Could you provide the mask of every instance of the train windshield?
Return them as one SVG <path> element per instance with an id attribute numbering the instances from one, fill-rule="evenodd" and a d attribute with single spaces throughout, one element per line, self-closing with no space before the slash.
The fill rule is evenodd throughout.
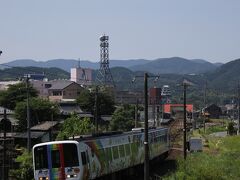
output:
<path id="1" fill-rule="evenodd" d="M 51 145 L 46 145 L 42 146 L 39 146 L 34 149 L 34 153 L 35 169 L 38 170 L 43 169 L 47 169 L 51 166 L 53 168 L 57 168 L 61 167 L 61 159 L 60 161 L 61 154 L 60 150 L 57 148 L 50 148 L 51 150 L 51 154 L 48 154 L 48 146 L 53 146 Z M 70 167 L 79 166 L 78 155 L 77 148 L 76 144 L 62 144 L 63 146 L 63 150 L 64 166 L 66 167 Z M 49 159 L 51 159 L 51 162 L 48 162 Z"/>

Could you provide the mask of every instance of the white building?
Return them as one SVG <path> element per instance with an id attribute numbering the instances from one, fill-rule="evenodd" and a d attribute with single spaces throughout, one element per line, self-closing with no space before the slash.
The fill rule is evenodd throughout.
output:
<path id="1" fill-rule="evenodd" d="M 0 84 L 0 90 L 7 90 L 10 84 L 11 85 L 12 85 L 20 83 L 22 81 L 1 81 Z"/>
<path id="2" fill-rule="evenodd" d="M 171 96 L 171 93 L 169 85 L 164 85 L 162 88 L 161 95 L 164 96 Z"/>
<path id="3" fill-rule="evenodd" d="M 93 70 L 88 68 L 84 68 L 79 67 L 75 68 L 71 68 L 71 81 L 73 81 L 81 85 L 92 85 L 92 74 Z"/>

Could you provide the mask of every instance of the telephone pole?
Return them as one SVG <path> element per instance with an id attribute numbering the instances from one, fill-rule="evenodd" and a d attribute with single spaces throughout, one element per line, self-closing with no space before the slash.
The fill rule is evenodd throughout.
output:
<path id="1" fill-rule="evenodd" d="M 205 133 L 205 129 L 206 117 L 206 111 L 205 113 L 206 107 L 206 93 L 207 85 L 207 81 L 205 81 L 204 90 L 204 112 L 203 110 L 204 116 L 204 131 Z"/>
<path id="2" fill-rule="evenodd" d="M 31 151 L 31 133 L 30 129 L 31 125 L 30 118 L 30 114 L 29 99 L 29 82 L 30 74 L 26 74 L 28 75 L 25 75 L 26 80 L 26 84 L 27 98 L 27 149 L 29 154 Z"/>
<path id="3" fill-rule="evenodd" d="M 183 94 L 184 104 L 183 102 L 184 106 L 184 130 L 183 128 L 184 134 L 184 143 L 183 141 L 184 145 L 183 143 L 184 157 L 185 161 L 186 159 L 187 154 L 186 141 L 186 90 L 187 84 L 185 83 L 183 83 L 184 90 Z"/>
<path id="4" fill-rule="evenodd" d="M 238 89 L 237 87 L 238 95 L 238 131 L 237 133 L 239 136 L 240 132 L 240 91 L 239 80 L 238 82 Z"/>
<path id="5" fill-rule="evenodd" d="M 96 127 L 95 132 L 97 135 L 98 131 L 98 87 L 96 84 L 95 95 L 94 110 L 95 110 L 94 114 L 95 118 L 95 125 Z"/>
<path id="6" fill-rule="evenodd" d="M 4 136 L 3 137 L 3 172 L 2 170 L 3 174 L 3 180 L 7 180 L 8 178 L 8 176 L 6 166 L 6 158 L 7 160 L 6 155 L 6 125 L 7 117 L 6 108 L 4 108 L 4 112 L 3 125 Z"/>
<path id="7" fill-rule="evenodd" d="M 150 76 L 146 73 L 144 73 L 144 76 L 135 76 L 132 82 L 134 82 L 137 77 L 144 77 L 144 180 L 149 180 L 149 152 L 148 135 L 148 78 L 151 77 L 155 77 L 155 80 L 158 80 L 159 78 L 159 76 Z"/>
<path id="8" fill-rule="evenodd" d="M 193 85 L 194 84 L 186 80 L 184 80 L 182 86 L 183 84 L 183 99 L 184 103 L 183 101 L 184 111 L 184 120 L 183 124 L 184 122 L 183 126 L 184 124 L 183 131 L 184 135 L 183 140 L 183 148 L 184 156 L 184 160 L 186 160 L 187 154 L 187 120 L 186 113 L 187 115 L 186 108 L 186 94 L 187 86 Z"/>
<path id="9" fill-rule="evenodd" d="M 148 137 L 148 75 L 146 72 L 144 75 L 144 106 L 145 104 L 144 112 L 145 116 L 144 121 L 145 119 L 144 124 L 144 151 L 145 155 L 144 166 L 144 180 L 149 180 L 149 154 Z"/>

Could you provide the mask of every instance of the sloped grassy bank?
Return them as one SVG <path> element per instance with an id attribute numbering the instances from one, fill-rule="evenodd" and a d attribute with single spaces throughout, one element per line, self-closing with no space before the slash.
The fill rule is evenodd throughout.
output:
<path id="1" fill-rule="evenodd" d="M 177 165 L 177 169 L 175 172 L 165 176 L 161 179 L 196 179 L 203 180 L 207 179 L 212 180 L 223 180 L 227 179 L 236 180 L 240 178 L 240 136 L 228 136 L 224 138 L 218 138 L 209 136 L 205 136 L 205 146 L 203 152 L 199 152 L 188 154 L 186 161 L 185 162 L 182 158 L 178 159 Z"/>

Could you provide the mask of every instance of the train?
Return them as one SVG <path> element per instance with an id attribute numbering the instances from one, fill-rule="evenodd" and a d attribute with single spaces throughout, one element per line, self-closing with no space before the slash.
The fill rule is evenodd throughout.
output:
<path id="1" fill-rule="evenodd" d="M 53 180 L 57 179 L 62 180 L 87 180 L 102 177 L 129 168 L 139 165 L 144 163 L 144 129 L 138 128 L 128 132 L 112 132 L 94 135 L 75 137 L 76 138 L 60 141 L 55 141 L 37 144 L 33 146 L 33 160 L 34 176 L 35 180 Z M 170 149 L 169 132 L 168 128 L 159 127 L 150 129 L 148 133 L 149 139 L 149 159 L 151 160 L 162 155 L 166 155 Z"/>

